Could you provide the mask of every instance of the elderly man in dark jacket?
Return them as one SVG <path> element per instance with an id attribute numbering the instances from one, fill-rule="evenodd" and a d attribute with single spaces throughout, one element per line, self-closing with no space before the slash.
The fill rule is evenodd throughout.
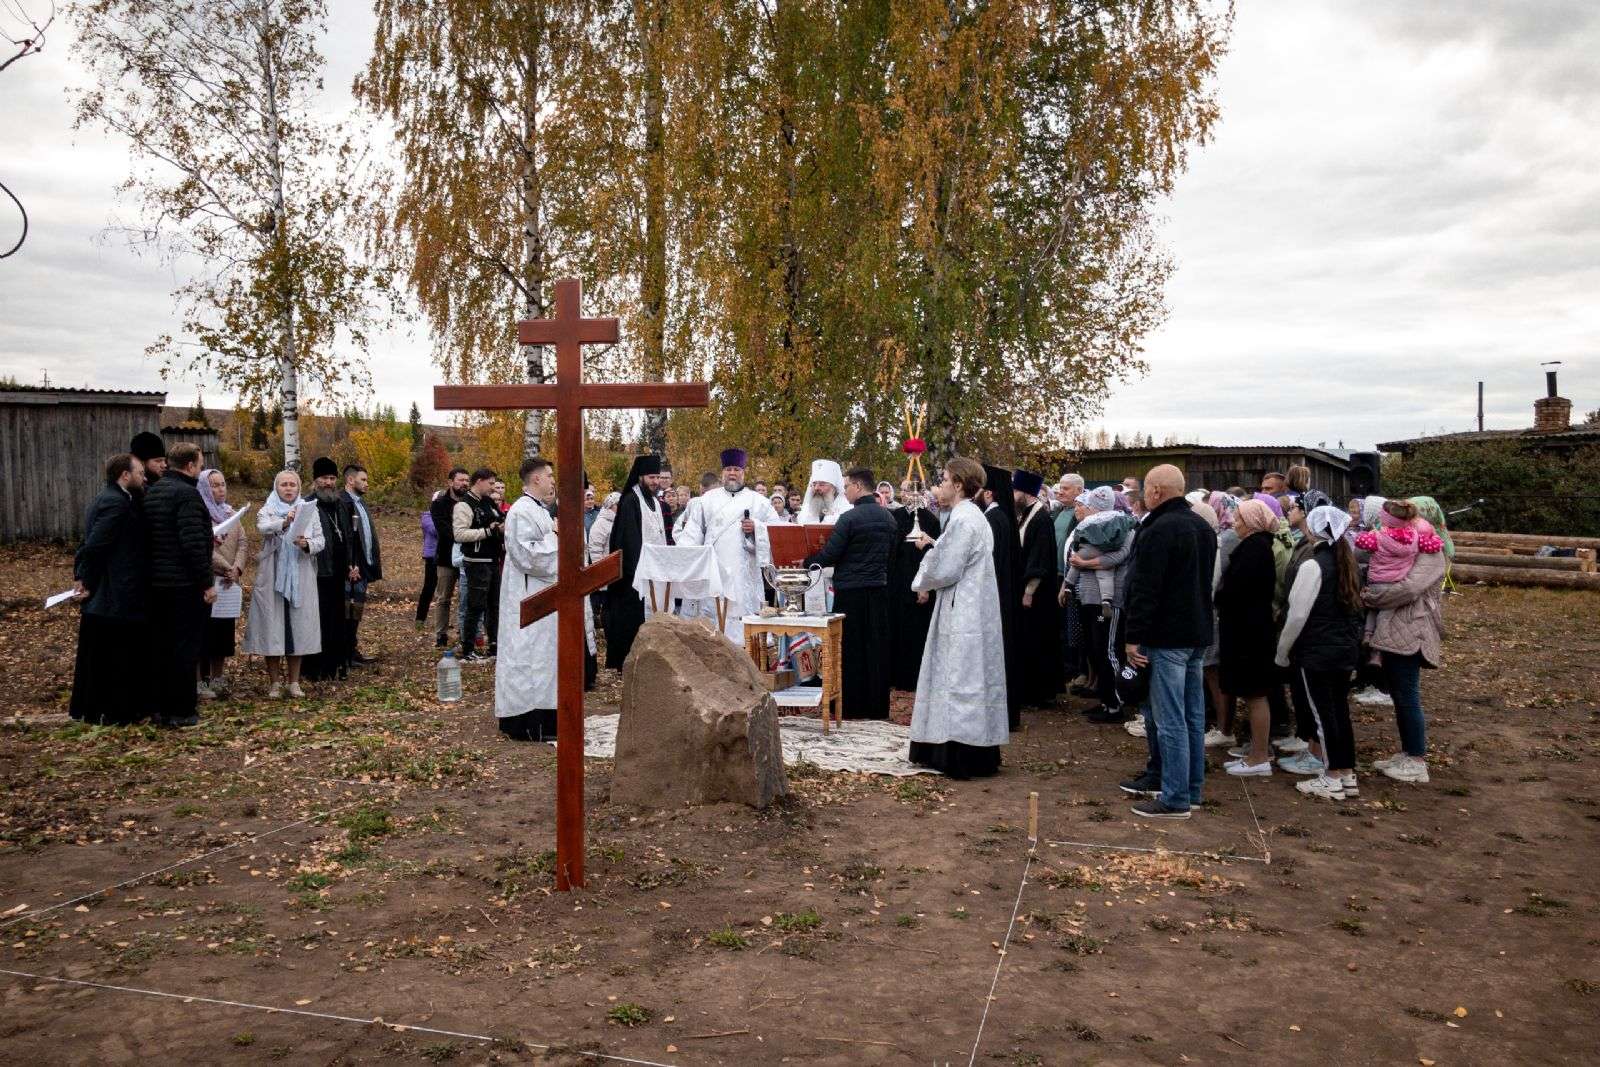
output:
<path id="1" fill-rule="evenodd" d="M 889 600 L 887 590 L 889 557 L 899 535 L 895 519 L 875 498 L 876 479 L 871 469 L 855 468 L 846 474 L 844 493 L 853 506 L 840 515 L 822 550 L 806 559 L 805 566 L 833 567 L 834 608 L 845 615 L 842 644 L 842 715 L 849 719 L 887 719 L 889 710 L 890 666 Z"/>
<path id="2" fill-rule="evenodd" d="M 105 471 L 106 485 L 86 509 L 84 538 L 74 558 L 74 589 L 82 603 L 73 684 L 69 711 L 72 718 L 94 725 L 126 725 L 146 717 L 145 695 L 134 681 L 139 673 L 138 651 L 143 645 L 148 579 L 145 569 L 146 537 L 136 497 L 143 493 L 143 464 L 129 453 L 111 456 Z"/>
<path id="3" fill-rule="evenodd" d="M 197 725 L 197 670 L 211 604 L 215 598 L 212 567 L 213 535 L 209 513 L 196 485 L 201 466 L 201 449 L 185 442 L 172 448 L 166 473 L 144 494 L 143 511 L 149 539 L 149 631 L 162 646 L 152 692 L 158 723 L 169 728 Z"/>
<path id="4" fill-rule="evenodd" d="M 1184 475 L 1173 465 L 1153 467 L 1145 479 L 1143 490 L 1147 512 L 1134 542 L 1124 608 L 1127 663 L 1149 671 L 1149 706 L 1156 733 L 1160 766 L 1160 780 L 1138 779 L 1123 785 L 1124 790 L 1153 798 L 1134 805 L 1134 814 L 1150 818 L 1184 819 L 1201 799 L 1204 776 L 1204 717 L 1203 658 L 1213 636 L 1211 597 L 1217 549 L 1216 535 L 1184 498 Z"/>

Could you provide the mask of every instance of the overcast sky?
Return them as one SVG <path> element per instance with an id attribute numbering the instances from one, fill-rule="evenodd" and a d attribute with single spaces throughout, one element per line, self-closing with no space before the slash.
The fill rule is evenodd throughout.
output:
<path id="1" fill-rule="evenodd" d="M 1562 390 L 1580 414 L 1600 403 L 1600 130 L 1600 5 L 1589 0 L 1510 0 L 1506 2 L 1239 0 L 1233 43 L 1219 75 L 1223 118 L 1212 144 L 1194 152 L 1159 228 L 1177 268 L 1168 290 L 1170 320 L 1148 340 L 1148 376 L 1119 386 L 1103 410 L 1106 430 L 1219 444 L 1291 443 L 1363 446 L 1401 436 L 1472 428 L 1476 380 L 1486 381 L 1489 428 L 1531 426 L 1533 400 L 1544 392 L 1540 361 L 1562 359 Z M 22 253 L 0 262 L 0 374 L 61 385 L 161 389 L 144 347 L 176 325 L 170 293 L 180 280 L 156 259 L 137 257 L 101 233 L 121 212 L 112 190 L 127 168 L 124 148 L 92 131 L 73 132 L 63 86 L 82 79 L 59 26 L 47 51 L 0 73 L 0 177 L 25 200 L 34 226 Z M 404 411 L 416 399 L 427 417 L 435 372 L 421 328 L 378 338 L 371 356 L 376 397 Z M 365 3 L 331 0 L 330 107 L 338 107 L 369 46 L 371 14 Z M 16 211 L 0 203 L 0 247 L 15 239 Z M 172 404 L 192 401 L 196 383 L 167 383 Z"/>

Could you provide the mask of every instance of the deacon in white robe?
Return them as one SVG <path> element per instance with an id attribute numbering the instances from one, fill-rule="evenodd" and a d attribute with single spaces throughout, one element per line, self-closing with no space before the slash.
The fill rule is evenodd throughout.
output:
<path id="1" fill-rule="evenodd" d="M 766 526 L 780 521 L 769 500 L 744 484 L 748 460 L 745 450 L 734 448 L 722 452 L 722 484 L 691 501 L 683 529 L 676 542 L 680 545 L 710 545 L 716 556 L 728 605 L 723 634 L 743 647 L 743 615 L 759 613 L 764 603 L 764 586 L 760 568 L 772 560 Z M 715 618 L 715 602 L 710 603 L 709 617 Z M 709 614 L 702 605 L 701 615 Z"/>
<path id="2" fill-rule="evenodd" d="M 794 518 L 795 523 L 801 525 L 833 525 L 851 506 L 844 496 L 843 474 L 838 462 L 819 458 L 813 462 L 808 484 L 799 513 Z M 831 590 L 832 568 L 825 568 L 819 583 L 805 594 L 805 610 L 812 615 L 827 614 L 831 604 Z"/>
<path id="3" fill-rule="evenodd" d="M 523 493 L 504 517 L 505 561 L 502 577 L 499 610 L 503 623 L 498 643 L 495 677 L 495 714 L 501 731 L 516 741 L 554 740 L 556 732 L 558 621 L 554 613 L 527 627 L 518 626 L 521 601 L 556 583 L 558 576 L 558 542 L 556 524 L 545 504 L 555 496 L 554 472 L 548 460 L 536 457 L 523 463 Z M 588 650 L 592 655 L 596 648 L 589 604 L 585 597 L 585 625 Z M 582 535 L 581 522 L 572 536 Z"/>
<path id="4" fill-rule="evenodd" d="M 973 460 L 954 459 L 936 492 L 951 510 L 950 519 L 923 558 L 911 588 L 920 594 L 937 592 L 916 690 L 910 735 L 910 761 L 962 778 L 994 774 L 1000 767 L 1000 747 L 1008 742 L 1006 674 L 993 556 L 993 535 L 986 517 L 964 493 L 978 493 L 984 482 L 983 468 Z"/>

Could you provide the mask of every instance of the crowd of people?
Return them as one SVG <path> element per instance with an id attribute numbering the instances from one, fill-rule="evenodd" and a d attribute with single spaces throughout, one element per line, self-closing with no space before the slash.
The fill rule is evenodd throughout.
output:
<path id="1" fill-rule="evenodd" d="M 262 541 L 246 617 L 242 589 L 250 562 L 243 512 L 230 503 L 226 477 L 216 468 L 203 468 L 201 450 L 182 442 L 167 453 L 161 436 L 147 432 L 134 436 L 129 451 L 108 458 L 104 486 L 87 509 L 84 536 L 74 560 L 74 591 L 81 606 L 70 715 L 93 725 L 124 725 L 147 721 L 175 729 L 198 724 L 200 704 L 230 696 L 229 662 L 239 651 L 264 658 L 268 699 L 304 697 L 303 680 L 338 681 L 369 660 L 357 642 L 370 583 L 382 580 L 380 537 L 365 502 L 369 476 L 363 466 L 316 459 L 309 493 L 294 470 L 281 471 L 254 517 Z M 239 618 L 247 618 L 243 644 L 236 645 Z"/>
<path id="2" fill-rule="evenodd" d="M 1146 740 L 1146 765 L 1120 784 L 1143 817 L 1186 818 L 1203 796 L 1207 748 L 1226 749 L 1223 773 L 1254 778 L 1292 773 L 1305 794 L 1335 801 L 1359 795 L 1350 701 L 1393 702 L 1400 748 L 1373 768 L 1404 783 L 1429 781 L 1420 671 L 1440 665 L 1442 587 L 1453 550 L 1442 509 L 1432 498 L 1330 500 L 1301 466 L 1263 476 L 1259 488 L 1191 489 L 1172 465 L 1094 488 L 1069 472 L 1048 490 L 1040 474 L 951 458 L 934 486 L 878 481 L 870 469 L 817 459 L 804 487 L 747 483 L 748 454 L 730 447 L 692 493 L 657 455 L 637 456 L 622 488 L 601 498 L 588 488 L 581 520 L 587 559 L 621 552 L 621 577 L 592 598 L 587 626 L 587 685 L 600 671 L 596 622 L 605 635 L 605 667 L 621 669 L 651 607 L 632 584 L 646 544 L 709 546 L 721 573 L 724 602 L 677 598 L 660 609 L 706 620 L 742 646 L 744 618 L 770 605 L 771 529 L 788 523 L 832 527 L 807 559 L 778 561 L 818 574 L 804 601 L 807 615 L 843 614 L 841 685 L 845 718 L 887 719 L 892 689 L 914 692 L 910 758 L 958 778 L 994 774 L 1025 710 L 1061 709 L 1069 696 L 1092 699 L 1082 710 L 1090 724 L 1121 727 Z M 228 697 L 239 618 L 247 619 L 241 652 L 264 659 L 267 698 L 304 697 L 303 681 L 336 682 L 369 661 L 358 645 L 369 585 L 383 578 L 380 537 L 366 504 L 367 471 L 317 458 L 308 490 L 294 470 L 282 470 L 253 517 L 261 544 L 246 608 L 250 545 L 222 472 L 203 468 L 198 448 L 142 433 L 106 464 L 104 487 L 91 503 L 73 571 L 82 614 L 70 714 L 88 723 L 195 725 L 201 702 Z M 556 618 L 499 634 L 499 620 L 557 578 L 558 514 L 552 463 L 540 457 L 524 462 L 514 503 L 494 470 L 454 468 L 419 518 L 424 579 L 415 623 L 465 662 L 496 661 L 495 712 L 502 731 L 516 740 L 549 739 L 555 730 Z"/>

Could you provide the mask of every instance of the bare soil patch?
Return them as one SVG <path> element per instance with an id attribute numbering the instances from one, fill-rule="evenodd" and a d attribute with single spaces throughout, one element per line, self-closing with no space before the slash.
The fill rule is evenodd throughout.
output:
<path id="1" fill-rule="evenodd" d="M 1600 639 L 1592 594 L 1471 588 L 1448 600 L 1448 667 L 1423 679 L 1433 756 L 1433 784 L 1415 788 L 1364 773 L 1361 800 L 1338 805 L 1301 798 L 1285 775 L 1243 786 L 1214 770 L 1204 809 L 1187 823 L 1153 827 L 1134 819 L 1114 783 L 1142 761 L 1143 742 L 1082 721 L 1071 706 L 1027 716 L 998 779 L 966 783 L 796 771 L 794 799 L 765 814 L 725 807 L 648 814 L 609 805 L 610 761 L 588 762 L 590 886 L 572 895 L 551 892 L 554 749 L 502 741 L 487 706 L 493 668 L 470 670 L 462 705 L 434 702 L 432 637 L 411 625 L 419 573 L 411 516 L 383 517 L 392 576 L 372 600 L 363 635 L 380 662 L 299 702 L 264 702 L 259 667 L 234 672 L 246 695 L 205 709 L 202 727 L 178 734 L 63 724 L 75 617 L 37 608 L 45 594 L 70 585 L 70 553 L 48 545 L 0 553 L 0 649 L 8 669 L 0 711 L 0 914 L 0 969 L 368 1020 L 366 1025 L 0 975 L 0 1049 L 8 1062 L 586 1063 L 595 1052 L 667 1064 L 965 1064 L 988 1002 L 979 1064 L 1278 1062 L 1590 1063 L 1600 1042 L 1600 898 L 1593 875 L 1600 833 Z M 1024 887 L 1027 792 L 1039 791 L 1044 838 L 1219 853 L 1219 859 L 1040 846 Z M 1363 765 L 1395 748 L 1390 710 L 1359 708 L 1356 728 Z M 210 852 L 208 857 L 74 904 L 72 898 Z M 590 712 L 615 711 L 618 676 L 607 672 Z M 394 1028 L 398 1023 L 496 1038 L 494 1043 Z M 1261 853 L 1252 804 L 1273 862 L 1245 862 Z"/>

